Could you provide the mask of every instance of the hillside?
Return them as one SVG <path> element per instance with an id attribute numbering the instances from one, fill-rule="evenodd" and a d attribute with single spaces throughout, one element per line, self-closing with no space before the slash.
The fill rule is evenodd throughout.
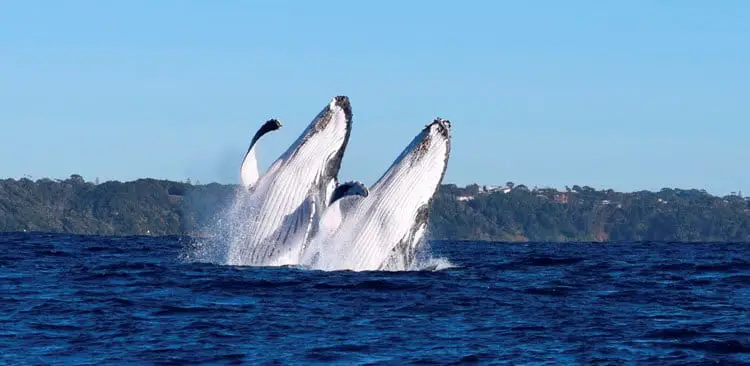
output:
<path id="1" fill-rule="evenodd" d="M 660 191 L 619 192 L 574 186 L 562 192 L 550 189 L 530 189 L 522 185 L 497 188 L 482 187 L 475 185 L 464 187 L 448 184 L 441 187 L 431 209 L 431 237 L 437 239 L 518 241 L 750 241 L 750 201 L 738 195 L 717 197 L 700 190 L 664 189 Z M 231 201 L 236 186 L 216 184 L 201 185 L 154 179 L 141 179 L 130 182 L 111 181 L 99 184 L 84 181 L 80 176 L 74 175 L 65 180 L 0 179 L 0 232 L 35 231 L 109 235 L 200 235 L 226 203 Z"/>

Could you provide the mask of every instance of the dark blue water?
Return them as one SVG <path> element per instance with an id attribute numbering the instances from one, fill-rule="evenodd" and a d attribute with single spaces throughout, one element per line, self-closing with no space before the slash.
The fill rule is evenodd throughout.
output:
<path id="1" fill-rule="evenodd" d="M 458 267 L 432 272 L 323 272 L 289 268 L 241 268 L 180 262 L 187 239 L 142 237 L 117 238 L 31 234 L 0 234 L 0 364 L 266 364 L 402 364 L 523 363 L 588 364 L 592 363 L 678 365 L 718 362 L 733 364 L 750 363 L 750 244 L 549 244 L 433 243 L 433 249 Z"/>

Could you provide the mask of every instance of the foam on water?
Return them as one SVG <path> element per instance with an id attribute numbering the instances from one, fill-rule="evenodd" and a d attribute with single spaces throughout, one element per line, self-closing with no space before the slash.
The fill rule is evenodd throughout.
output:
<path id="1" fill-rule="evenodd" d="M 424 238 L 419 246 L 416 258 L 405 270 L 412 271 L 440 271 L 448 269 L 457 268 L 457 266 L 450 261 L 447 257 L 436 256 L 435 252 L 433 251 L 429 241 Z"/>

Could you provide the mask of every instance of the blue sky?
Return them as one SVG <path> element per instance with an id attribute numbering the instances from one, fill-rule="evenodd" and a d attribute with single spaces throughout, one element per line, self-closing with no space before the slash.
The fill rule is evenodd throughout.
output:
<path id="1" fill-rule="evenodd" d="M 545 1 L 523 2 L 435 1 L 426 2 L 190 1 L 4 1 L 0 6 L 0 126 L 2 133 L 0 177 L 64 178 L 75 172 L 90 180 L 131 180 L 140 177 L 236 182 L 241 158 L 255 129 L 269 117 L 280 118 L 284 127 L 260 141 L 261 166 L 268 166 L 296 137 L 333 95 L 344 94 L 351 97 L 356 122 L 339 177 L 373 183 L 420 129 L 438 115 L 453 121 L 452 152 L 445 183 L 501 184 L 509 180 L 529 185 L 560 187 L 576 184 L 621 190 L 658 189 L 662 187 L 702 188 L 721 195 L 741 188 L 750 194 L 750 21 L 750 3 L 741 1 Z"/>

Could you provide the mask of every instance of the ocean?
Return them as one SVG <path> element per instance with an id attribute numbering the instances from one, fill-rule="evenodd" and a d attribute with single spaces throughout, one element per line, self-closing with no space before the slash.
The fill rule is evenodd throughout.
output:
<path id="1" fill-rule="evenodd" d="M 177 237 L 114 237 L 13 233 L 0 236 L 0 364 L 177 364 L 363 364 L 382 365 L 427 364 L 527 364 L 531 365 L 622 364 L 682 365 L 697 364 L 750 364 L 750 244 L 612 243 L 543 243 L 431 242 L 432 253 L 453 265 L 434 271 L 392 272 L 324 272 L 291 267 L 271 268 L 234 267 L 184 261 L 184 254 L 192 248 L 190 239 Z"/>

